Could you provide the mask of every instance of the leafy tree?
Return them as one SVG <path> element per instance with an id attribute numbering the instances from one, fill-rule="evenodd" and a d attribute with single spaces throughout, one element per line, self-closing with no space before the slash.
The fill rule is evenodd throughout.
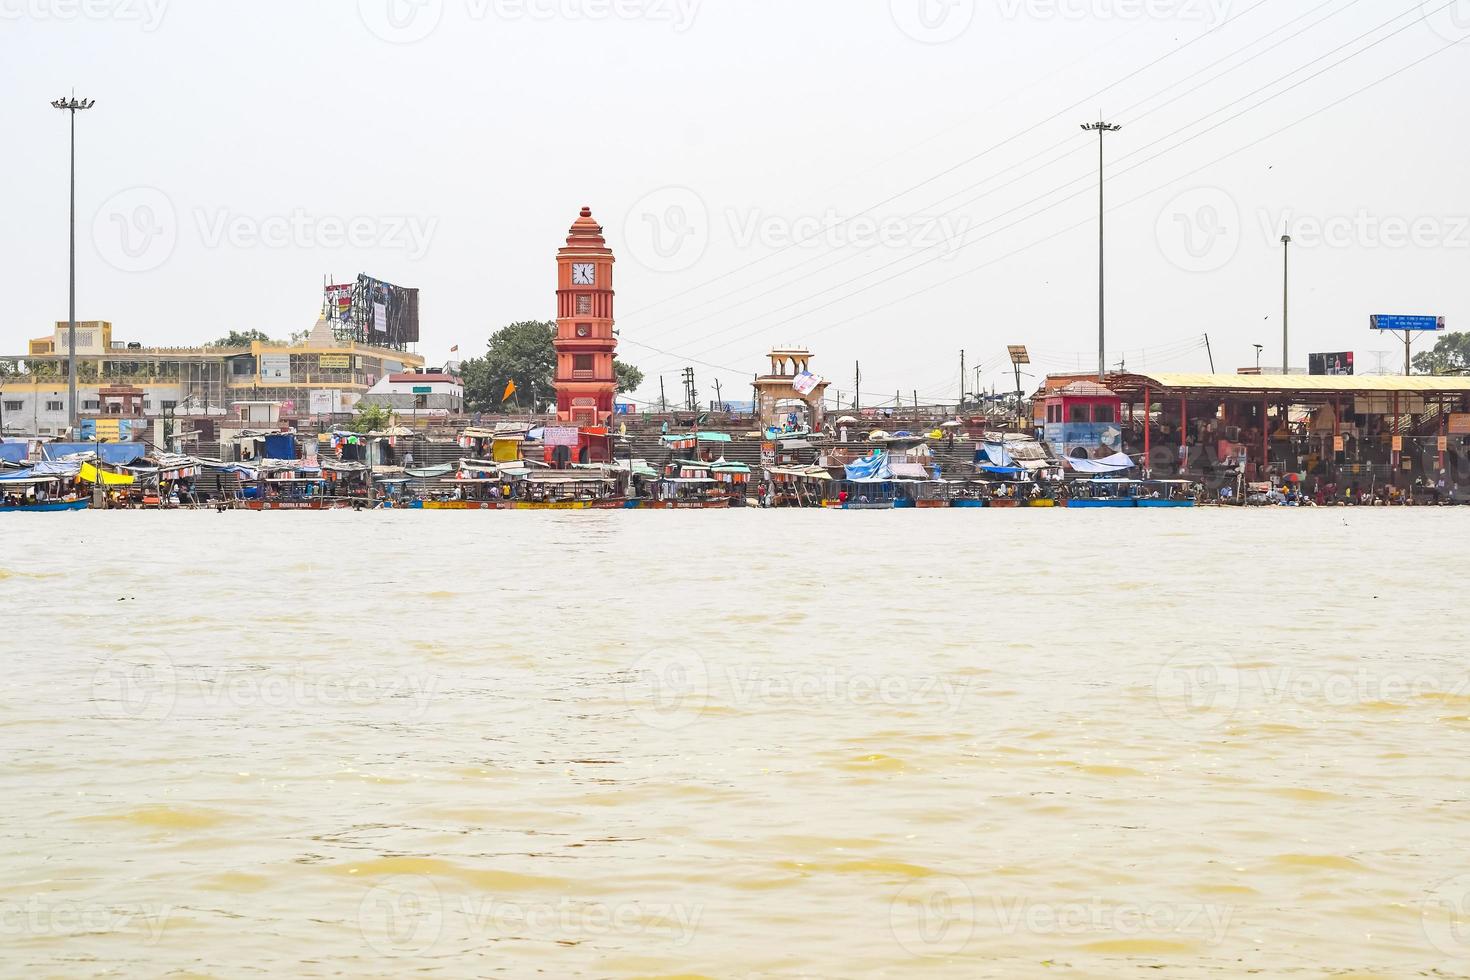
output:
<path id="1" fill-rule="evenodd" d="M 643 384 L 644 374 L 636 366 L 614 359 L 614 368 L 617 381 L 617 393 L 624 393 L 637 390 Z"/>
<path id="2" fill-rule="evenodd" d="M 465 361 L 462 367 L 467 405 L 476 411 L 502 411 L 502 399 L 508 384 L 513 381 L 517 389 L 514 402 L 505 403 L 506 409 L 515 404 L 536 408 L 530 401 L 533 391 L 538 404 L 551 397 L 555 366 L 554 338 L 556 325 L 551 321 L 519 321 L 505 326 L 490 336 L 485 356 Z"/>
<path id="3" fill-rule="evenodd" d="M 231 330 L 226 336 L 218 339 L 206 345 L 212 347 L 237 348 L 249 347 L 253 341 L 269 344 L 278 344 L 279 341 L 274 340 L 257 328 L 245 331 Z"/>
<path id="4" fill-rule="evenodd" d="M 467 359 L 460 365 L 467 407 L 474 411 L 501 411 L 516 407 L 522 410 L 539 411 L 553 403 L 556 360 L 554 344 L 556 327 L 554 321 L 520 321 L 505 326 L 490 336 L 484 357 Z M 634 366 L 615 360 L 614 365 L 619 392 L 634 390 L 643 382 L 643 374 Z M 517 389 L 511 401 L 502 402 L 506 388 L 513 380 Z"/>
<path id="5" fill-rule="evenodd" d="M 392 414 L 388 407 L 375 403 L 357 405 L 354 417 L 349 424 L 350 430 L 357 433 L 365 433 L 375 431 L 383 431 L 391 424 Z"/>
<path id="6" fill-rule="evenodd" d="M 1455 375 L 1470 372 L 1470 332 L 1451 332 L 1439 337 L 1434 347 L 1428 351 L 1421 352 L 1413 357 L 1412 364 L 1414 370 L 1421 374 L 1436 375 Z"/>

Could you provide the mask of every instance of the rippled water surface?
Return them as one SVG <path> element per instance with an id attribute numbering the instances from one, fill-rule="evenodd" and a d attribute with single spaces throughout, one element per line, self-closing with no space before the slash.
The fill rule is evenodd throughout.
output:
<path id="1" fill-rule="evenodd" d="M 0 971 L 12 976 L 1119 976 L 1348 975 L 1463 974 L 1470 966 L 1470 641 L 1463 599 L 1470 510 L 501 513 L 95 513 L 5 516 L 0 572 L 6 638 L 0 719 Z"/>

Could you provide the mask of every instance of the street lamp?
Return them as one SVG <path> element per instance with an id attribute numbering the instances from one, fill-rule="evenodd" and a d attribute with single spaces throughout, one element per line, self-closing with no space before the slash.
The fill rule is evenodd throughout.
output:
<path id="1" fill-rule="evenodd" d="M 1098 135 L 1099 157 L 1099 302 L 1098 307 L 1099 333 L 1098 382 L 1103 383 L 1105 375 L 1104 287 L 1103 213 L 1103 137 L 1105 133 L 1119 131 L 1122 126 L 1099 121 L 1095 123 L 1082 124 L 1081 128 L 1086 131 L 1096 131 Z"/>
<path id="2" fill-rule="evenodd" d="M 89 109 L 96 103 L 93 99 L 78 99 L 74 96 L 51 101 L 52 107 L 70 112 L 70 231 L 69 278 L 68 377 L 68 423 L 73 436 L 77 428 L 76 359 L 76 323 L 75 300 L 76 267 L 75 118 L 78 111 Z"/>
<path id="3" fill-rule="evenodd" d="M 1283 375 L 1289 375 L 1288 336 L 1288 300 L 1289 246 L 1291 239 L 1289 235 L 1283 233 L 1281 240 L 1283 247 Z"/>
<path id="4" fill-rule="evenodd" d="M 1263 349 L 1263 345 L 1259 344 L 1254 344 L 1256 356 L 1256 370 L 1258 375 L 1260 372 L 1260 360 Z"/>

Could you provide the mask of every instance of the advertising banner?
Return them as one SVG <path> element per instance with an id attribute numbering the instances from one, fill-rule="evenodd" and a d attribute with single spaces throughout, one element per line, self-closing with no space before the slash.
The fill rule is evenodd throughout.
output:
<path id="1" fill-rule="evenodd" d="M 1445 318 L 1441 316 L 1401 315 L 1379 314 L 1370 316 L 1371 328 L 1377 330 L 1422 331 L 1436 331 L 1445 329 Z"/>
<path id="2" fill-rule="evenodd" d="M 291 356 L 287 354 L 263 354 L 259 356 L 260 374 L 263 381 L 280 381 L 289 382 L 291 378 Z"/>
<path id="3" fill-rule="evenodd" d="M 1349 376 L 1354 374 L 1354 354 L 1350 351 L 1345 352 L 1319 353 L 1309 353 L 1309 374 L 1314 375 L 1343 376 Z"/>
<path id="4" fill-rule="evenodd" d="M 331 319 L 347 321 L 350 317 L 353 284 L 328 284 L 325 288 L 325 315 Z"/>
<path id="5" fill-rule="evenodd" d="M 795 376 L 792 382 L 793 389 L 800 395 L 809 395 L 820 383 L 822 379 L 818 376 L 808 371 L 803 371 Z"/>
<path id="6" fill-rule="evenodd" d="M 544 429 L 543 441 L 545 445 L 554 447 L 559 446 L 575 447 L 579 445 L 579 429 L 575 426 L 549 426 Z"/>
<path id="7" fill-rule="evenodd" d="M 338 410 L 340 392 L 333 389 L 318 389 L 310 391 L 309 402 L 309 411 L 311 415 L 320 415 L 335 414 Z"/>
<path id="8" fill-rule="evenodd" d="M 320 368 L 346 369 L 351 366 L 350 359 L 350 355 L 344 354 L 321 354 L 318 358 L 318 364 Z"/>

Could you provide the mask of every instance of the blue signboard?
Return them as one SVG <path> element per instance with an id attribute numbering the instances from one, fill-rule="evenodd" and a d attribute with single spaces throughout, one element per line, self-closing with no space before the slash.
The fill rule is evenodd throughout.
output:
<path id="1" fill-rule="evenodd" d="M 1380 314 L 1370 316 L 1371 329 L 1380 330 L 1423 331 L 1445 330 L 1445 318 L 1441 316 L 1392 315 Z"/>

